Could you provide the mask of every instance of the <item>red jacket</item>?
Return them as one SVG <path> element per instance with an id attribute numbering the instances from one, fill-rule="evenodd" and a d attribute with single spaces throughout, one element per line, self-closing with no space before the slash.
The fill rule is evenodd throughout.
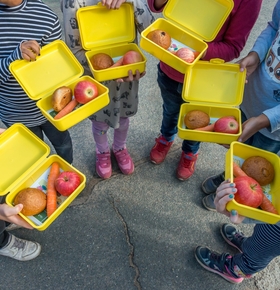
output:
<path id="1" fill-rule="evenodd" d="M 213 58 L 221 58 L 227 62 L 239 57 L 240 53 L 244 47 L 251 31 L 258 17 L 261 8 L 262 0 L 234 0 L 234 7 L 231 13 L 222 27 L 214 41 L 208 43 L 208 47 L 204 60 L 209 60 Z M 183 83 L 184 75 L 162 62 L 160 62 L 160 66 L 163 71 L 167 76 L 176 81 Z M 154 0 L 147 0 L 150 8 L 152 12 L 158 13 L 162 12 L 163 8 L 160 10 L 156 10 L 154 7 Z"/>

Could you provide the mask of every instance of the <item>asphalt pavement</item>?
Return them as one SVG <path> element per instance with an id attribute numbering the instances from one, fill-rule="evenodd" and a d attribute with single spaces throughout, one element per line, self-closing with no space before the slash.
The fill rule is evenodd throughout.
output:
<path id="1" fill-rule="evenodd" d="M 158 60 L 144 52 L 147 57 L 147 74 L 141 81 L 139 95 L 140 102 L 138 114 L 132 119 L 127 143 L 128 149 L 135 163 L 135 173 L 130 176 L 124 176 L 119 170 L 114 160 L 113 176 L 108 180 L 101 180 L 95 172 L 95 146 L 91 131 L 91 122 L 87 119 L 70 129 L 74 145 L 74 166 L 85 174 L 87 179 L 86 187 L 76 199 L 57 219 L 46 231 L 19 229 L 12 232 L 19 237 L 36 241 L 42 245 L 42 252 L 38 258 L 28 262 L 20 262 L 1 256 L 0 270 L 2 275 L 1 289 L 8 290 L 26 289 L 30 290 L 51 289 L 62 290 L 73 289 L 120 290 L 146 289 L 151 290 L 198 290 L 234 289 L 245 290 L 273 290 L 280 289 L 280 278 L 279 274 L 280 260 L 276 259 L 262 272 L 238 285 L 231 284 L 218 276 L 203 269 L 195 260 L 194 249 L 197 245 L 204 245 L 216 250 L 237 253 L 234 249 L 225 243 L 219 232 L 220 225 L 229 221 L 225 216 L 205 210 L 201 204 L 204 195 L 200 187 L 203 180 L 211 175 L 219 173 L 224 169 L 226 149 L 214 143 L 202 143 L 195 173 L 187 182 L 181 182 L 176 177 L 175 172 L 181 151 L 180 147 L 181 141 L 178 137 L 164 163 L 160 165 L 154 165 L 149 160 L 149 153 L 159 132 L 162 112 L 162 102 L 156 80 Z M 276 0 L 265 0 L 259 18 L 241 55 L 245 56 L 262 29 L 266 27 Z M 45 2 L 62 18 L 58 0 L 46 0 Z M 238 227 L 248 236 L 252 231 L 253 226 L 243 224 Z M 111 142 L 113 129 L 110 129 L 109 136 Z"/>

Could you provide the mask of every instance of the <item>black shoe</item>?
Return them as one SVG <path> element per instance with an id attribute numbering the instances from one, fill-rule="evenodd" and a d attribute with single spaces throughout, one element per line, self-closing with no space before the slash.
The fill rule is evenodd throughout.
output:
<path id="1" fill-rule="evenodd" d="M 210 194 L 206 196 L 202 199 L 202 203 L 205 208 L 210 211 L 216 211 L 215 205 L 214 202 L 215 197 L 215 193 L 211 193 L 213 194 Z"/>
<path id="2" fill-rule="evenodd" d="M 220 229 L 221 234 L 225 241 L 230 245 L 234 247 L 240 251 L 241 253 L 242 251 L 242 244 L 246 238 L 242 232 L 237 229 L 234 225 L 228 224 L 223 224 Z"/>
<path id="3" fill-rule="evenodd" d="M 202 185 L 201 186 L 202 190 L 205 194 L 209 194 L 217 192 L 216 191 L 216 190 L 219 186 L 225 179 L 225 174 L 223 171 L 223 173 L 209 177 L 203 181 Z"/>
<path id="4" fill-rule="evenodd" d="M 237 284 L 242 282 L 244 278 L 240 277 L 237 277 L 230 272 L 227 267 L 226 263 L 231 257 L 229 254 L 225 253 L 220 254 L 210 250 L 210 249 L 206 247 L 202 247 L 198 246 L 195 250 L 195 257 L 199 264 L 205 269 L 213 273 L 215 273 L 219 275 L 226 280 L 232 283 Z"/>

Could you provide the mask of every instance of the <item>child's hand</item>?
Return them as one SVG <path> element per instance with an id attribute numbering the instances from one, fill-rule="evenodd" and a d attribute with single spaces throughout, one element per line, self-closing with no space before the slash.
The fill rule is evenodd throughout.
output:
<path id="1" fill-rule="evenodd" d="M 107 7 L 109 9 L 119 9 L 122 3 L 126 2 L 126 0 L 101 0 L 102 5 Z"/>
<path id="2" fill-rule="evenodd" d="M 118 82 L 129 82 L 133 81 L 138 80 L 143 77 L 146 73 L 145 71 L 142 73 L 139 72 L 139 70 L 136 70 L 136 74 L 134 76 L 131 70 L 129 70 L 128 73 L 128 77 L 120 79 L 115 80 Z"/>
<path id="3" fill-rule="evenodd" d="M 22 58 L 28 61 L 35 61 L 37 56 L 40 55 L 40 46 L 37 41 L 33 40 L 28 40 L 30 41 L 24 41 L 23 44 L 22 42 L 20 47 Z"/>
<path id="4" fill-rule="evenodd" d="M 5 130 L 6 129 L 0 128 L 0 134 L 2 134 Z"/>
<path id="5" fill-rule="evenodd" d="M 257 53 L 253 51 L 254 52 L 250 52 L 246 57 L 236 62 L 240 64 L 240 69 L 241 73 L 244 69 L 248 70 L 246 72 L 246 82 L 248 81 L 247 78 L 253 73 L 260 63 L 260 61 L 259 57 Z"/>
<path id="6" fill-rule="evenodd" d="M 254 117 L 250 118 L 243 123 L 242 126 L 242 133 L 238 139 L 239 142 L 245 142 L 252 136 L 257 132 L 263 128 L 266 128 L 270 126 L 270 122 L 266 115 L 262 114 L 257 117 Z"/>
<path id="7" fill-rule="evenodd" d="M 229 180 L 225 180 L 217 189 L 216 194 L 214 201 L 214 202 L 217 212 L 221 213 L 229 217 L 232 223 L 240 223 L 243 221 L 244 217 L 239 215 L 236 211 L 230 211 L 232 212 L 227 211 L 226 207 L 227 203 L 233 199 L 236 192 L 235 184 L 230 182 Z"/>
<path id="8" fill-rule="evenodd" d="M 0 219 L 12 223 L 22 226 L 26 228 L 32 229 L 34 228 L 23 219 L 17 214 L 22 210 L 23 206 L 22 204 L 19 204 L 14 207 L 9 206 L 6 204 L 0 204 Z"/>

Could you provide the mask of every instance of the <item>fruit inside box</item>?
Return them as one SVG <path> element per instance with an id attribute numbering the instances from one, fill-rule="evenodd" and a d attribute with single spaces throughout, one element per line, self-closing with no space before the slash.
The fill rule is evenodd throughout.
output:
<path id="1" fill-rule="evenodd" d="M 147 34 L 147 38 L 164 49 L 165 49 L 177 57 L 183 60 L 188 63 L 192 63 L 200 53 L 191 47 L 170 36 L 169 33 L 163 30 L 159 29 L 156 29 L 152 30 Z"/>
<path id="2" fill-rule="evenodd" d="M 45 203 L 43 206 L 41 200 L 34 193 L 34 191 L 39 190 L 39 192 L 42 192 L 47 195 L 48 187 L 48 180 L 50 175 L 51 167 L 44 171 L 36 180 L 36 181 L 26 188 L 22 189 L 16 194 L 12 204 L 22 203 L 24 205 L 23 209 L 21 213 L 25 215 L 29 219 L 37 226 L 42 225 L 55 210 L 59 208 L 67 199 L 77 188 L 81 184 L 82 180 L 76 172 L 69 170 L 65 171 L 60 168 L 58 163 L 54 162 L 51 166 L 56 163 L 57 167 L 57 175 L 54 181 L 55 190 L 56 196 L 55 195 L 56 203 L 53 209 L 53 212 L 49 212 L 47 198 L 45 198 Z M 36 214 L 30 215 L 28 213 L 35 212 L 36 210 Z M 42 211 L 39 207 L 43 207 Z M 62 194 L 58 193 L 61 192 Z M 17 197 L 22 196 L 19 198 Z"/>
<path id="3" fill-rule="evenodd" d="M 254 208 L 260 209 L 266 211 L 270 213 L 278 214 L 277 210 L 273 204 L 273 194 L 271 185 L 275 177 L 275 173 L 273 165 L 264 157 L 258 156 L 252 156 L 245 159 L 237 156 L 233 156 L 233 163 L 232 167 L 233 175 L 233 181 L 236 184 L 237 192 L 235 195 L 235 201 L 241 204 Z"/>

